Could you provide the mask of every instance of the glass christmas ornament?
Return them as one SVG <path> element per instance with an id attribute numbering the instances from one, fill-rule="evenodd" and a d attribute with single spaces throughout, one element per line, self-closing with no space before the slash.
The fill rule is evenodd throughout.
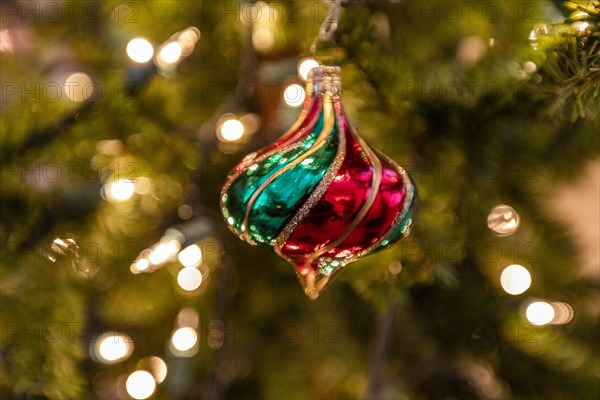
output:
<path id="1" fill-rule="evenodd" d="M 311 298 L 316 298 L 337 273 L 350 263 L 364 256 L 387 247 L 408 235 L 413 227 L 416 202 L 415 189 L 406 172 L 386 156 L 369 147 L 351 126 L 346 117 L 340 99 L 341 87 L 339 67 L 319 66 L 310 71 L 306 84 L 306 97 L 300 117 L 279 140 L 247 156 L 230 172 L 221 194 L 221 209 L 230 229 L 247 243 L 272 246 L 277 254 L 293 265 L 305 293 Z"/>

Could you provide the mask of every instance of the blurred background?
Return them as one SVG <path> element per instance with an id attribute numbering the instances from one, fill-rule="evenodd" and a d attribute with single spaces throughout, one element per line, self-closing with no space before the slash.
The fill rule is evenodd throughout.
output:
<path id="1" fill-rule="evenodd" d="M 321 44 L 316 55 L 321 63 L 342 66 L 343 101 L 348 119 L 371 146 L 382 150 L 407 170 L 420 193 L 420 209 L 412 235 L 399 245 L 354 263 L 314 302 L 305 297 L 290 266 L 266 248 L 248 246 L 229 232 L 219 210 L 219 192 L 229 170 L 245 155 L 277 139 L 300 114 L 307 71 L 316 65 L 308 50 L 329 10 L 329 3 L 317 0 L 235 1 L 1 1 L 0 294 L 0 397 L 7 399 L 195 399 L 250 398 L 287 399 L 322 398 L 409 399 L 591 399 L 600 397 L 599 318 L 600 90 L 599 1 L 343 1 L 339 27 L 331 42 Z"/>

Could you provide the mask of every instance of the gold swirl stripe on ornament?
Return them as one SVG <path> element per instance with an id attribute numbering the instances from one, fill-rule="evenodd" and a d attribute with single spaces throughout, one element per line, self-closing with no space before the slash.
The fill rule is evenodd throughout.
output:
<path id="1" fill-rule="evenodd" d="M 308 258 L 305 263 L 305 267 L 310 267 L 313 261 L 330 250 L 340 245 L 355 229 L 364 219 L 372 207 L 376 199 L 381 181 L 382 177 L 382 166 L 380 161 L 367 144 L 356 134 L 349 124 L 348 127 L 352 135 L 359 143 L 367 159 L 374 168 L 372 182 L 369 194 L 364 204 L 356 217 L 352 222 L 336 240 L 320 249 Z"/>
<path id="2" fill-rule="evenodd" d="M 235 234 L 241 238 L 242 240 L 246 240 L 243 231 L 239 230 L 235 225 L 231 224 L 227 224 L 228 228 Z M 305 145 L 301 142 L 291 144 L 280 151 L 288 151 L 293 150 L 299 147 L 303 147 Z M 224 208 L 223 200 L 223 196 L 221 194 L 221 208 Z M 256 162 L 264 161 L 264 157 L 260 157 Z M 236 179 L 232 179 L 232 180 L 228 182 L 229 187 Z M 254 245 L 257 244 L 253 241 L 248 243 Z M 240 173 L 235 176 L 235 178 L 239 177 Z M 271 155 L 270 153 L 267 157 Z M 246 165 L 244 168 L 248 167 Z"/>
<path id="3" fill-rule="evenodd" d="M 378 152 L 379 157 L 383 158 L 401 175 L 405 193 L 403 205 L 394 222 L 382 236 L 373 244 L 367 248 L 357 253 L 346 262 L 351 262 L 370 253 L 380 246 L 385 240 L 387 240 L 399 225 L 411 206 L 414 199 L 414 187 L 406 171 L 388 157 Z M 406 232 L 403 236 L 406 236 Z"/>
<path id="4" fill-rule="evenodd" d="M 236 166 L 240 171 L 229 176 L 222 189 L 220 198 L 221 208 L 224 206 L 222 199 L 224 194 L 225 194 L 236 179 L 243 173 L 246 168 L 252 164 L 260 162 L 275 154 L 289 150 L 299 146 L 301 144 L 295 143 L 291 145 L 284 146 L 281 148 L 276 148 L 259 156 L 261 157 L 256 158 L 256 152 L 254 152 L 245 157 L 240 163 L 244 167 Z M 299 117 L 289 129 L 278 140 L 284 139 L 290 136 L 295 132 L 296 132 L 301 125 L 306 119 L 309 112 L 313 107 L 312 105 L 307 108 L 303 108 Z M 319 118 L 315 118 L 310 125 L 300 132 L 299 133 L 298 137 L 307 130 L 312 129 L 316 124 Z M 312 102 L 316 101 L 315 97 L 311 101 Z"/>
<path id="5" fill-rule="evenodd" d="M 275 252 L 282 258 L 290 264 L 295 266 L 295 262 L 292 259 L 282 252 L 283 247 L 296 228 L 322 197 L 333 180 L 339 171 L 346 153 L 346 142 L 341 125 L 341 121 L 337 121 L 338 149 L 335 157 L 330 167 L 314 190 L 311 193 L 306 201 L 283 229 L 276 239 L 275 244 L 273 247 Z M 314 286 L 315 277 L 313 275 L 312 280 L 309 276 L 314 274 L 309 267 L 309 272 L 307 276 L 301 275 L 298 268 L 294 267 L 294 270 L 302 286 L 309 295 L 309 288 Z"/>
<path id="6" fill-rule="evenodd" d="M 311 155 L 324 146 L 331 131 L 334 127 L 335 119 L 333 115 L 333 108 L 332 101 L 330 96 L 323 96 L 324 124 L 323 128 L 312 147 L 308 151 L 297 158 L 277 171 L 266 180 L 252 195 L 247 204 L 244 217 L 243 224 L 244 230 L 243 235 L 245 240 L 251 244 L 256 244 L 255 243 L 250 236 L 249 229 L 249 215 L 254 204 L 260 195 L 273 181 L 284 173 L 295 167 Z"/>
<path id="7" fill-rule="evenodd" d="M 317 298 L 325 286 L 329 283 L 330 279 L 333 280 L 333 275 L 321 275 L 317 278 L 314 271 L 310 270 L 308 274 L 300 279 L 301 286 L 302 286 L 306 295 L 313 300 Z"/>
<path id="8" fill-rule="evenodd" d="M 313 270 L 309 268 L 309 272 L 305 278 L 297 274 L 301 284 L 307 296 L 314 300 L 318 297 L 321 291 L 330 281 L 333 281 L 344 268 L 343 267 L 370 253 L 379 247 L 383 241 L 387 239 L 396 229 L 408 211 L 412 203 L 414 196 L 414 187 L 407 174 L 400 166 L 396 165 L 393 161 L 386 157 L 387 161 L 391 163 L 396 170 L 402 177 L 403 184 L 405 185 L 406 195 L 405 201 L 394 222 L 390 228 L 373 244 L 367 248 L 344 260 L 345 264 L 338 268 L 334 269 L 330 275 L 319 275 L 318 280 Z M 404 238 L 410 231 L 410 227 L 407 232 L 403 234 Z M 288 258 L 287 262 L 292 262 Z M 298 272 L 297 268 L 294 269 Z"/>

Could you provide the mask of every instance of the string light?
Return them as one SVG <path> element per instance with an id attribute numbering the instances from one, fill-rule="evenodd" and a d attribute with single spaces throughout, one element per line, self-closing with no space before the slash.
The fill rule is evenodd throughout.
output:
<path id="1" fill-rule="evenodd" d="M 192 52 L 195 45 L 200 38 L 201 34 L 198 28 L 194 27 L 190 27 L 185 30 L 181 32 L 177 38 L 177 43 L 180 45 L 183 56 L 187 56 Z"/>
<path id="2" fill-rule="evenodd" d="M 275 41 L 274 29 L 275 29 L 279 16 L 277 10 L 273 6 L 262 1 L 255 3 L 254 7 L 257 17 L 254 23 L 252 31 L 252 43 L 255 49 L 260 52 L 268 52 L 274 47 Z"/>
<path id="3" fill-rule="evenodd" d="M 142 258 L 138 259 L 132 264 L 130 268 L 131 272 L 135 274 L 146 271 L 150 265 L 150 262 L 145 258 Z"/>
<path id="4" fill-rule="evenodd" d="M 138 370 L 129 375 L 126 382 L 126 389 L 128 394 L 133 398 L 138 400 L 142 400 L 147 398 L 151 396 L 154 392 L 156 388 L 156 383 L 154 378 L 150 372 L 143 370 Z"/>
<path id="5" fill-rule="evenodd" d="M 135 187 L 135 192 L 139 194 L 144 194 L 149 192 L 152 186 L 151 180 L 148 178 L 143 176 L 141 177 L 136 178 Z"/>
<path id="6" fill-rule="evenodd" d="M 105 193 L 108 199 L 112 201 L 125 201 L 131 198 L 135 191 L 135 183 L 128 179 L 120 179 L 113 182 L 109 182 L 109 183 L 105 185 Z"/>
<path id="7" fill-rule="evenodd" d="M 526 73 L 531 74 L 535 73 L 537 70 L 537 66 L 534 62 L 530 61 L 526 61 L 523 65 L 523 69 Z"/>
<path id="8" fill-rule="evenodd" d="M 197 350 L 197 343 L 198 339 L 196 331 L 192 328 L 188 327 L 183 327 L 176 330 L 171 337 L 170 348 L 173 354 L 180 357 L 190 357 L 196 354 Z"/>
<path id="9" fill-rule="evenodd" d="M 555 316 L 555 311 L 551 304 L 544 301 L 535 301 L 528 306 L 526 310 L 526 317 L 530 323 L 540 326 L 548 324 L 552 321 Z"/>
<path id="10" fill-rule="evenodd" d="M 526 308 L 526 317 L 532 324 L 541 326 L 549 324 L 554 325 L 561 325 L 569 323 L 572 319 L 574 315 L 572 307 L 568 304 L 563 302 L 534 301 Z"/>
<path id="11" fill-rule="evenodd" d="M 512 234 L 518 230 L 520 223 L 520 218 L 517 212 L 512 207 L 502 204 L 494 207 L 490 212 L 488 216 L 487 222 L 489 229 L 493 231 L 498 236 L 507 236 Z"/>
<path id="12" fill-rule="evenodd" d="M 224 323 L 220 320 L 212 320 L 208 325 L 208 332 L 207 343 L 210 348 L 214 350 L 221 348 L 224 342 Z"/>
<path id="13" fill-rule="evenodd" d="M 547 35 L 549 33 L 548 28 L 545 24 L 540 24 L 535 26 L 533 30 L 530 32 L 529 39 L 531 43 L 532 48 L 536 51 L 539 47 L 539 41 L 540 37 Z"/>
<path id="14" fill-rule="evenodd" d="M 180 58 L 182 54 L 182 48 L 180 44 L 176 42 L 171 42 L 166 45 L 160 50 L 159 55 L 159 63 L 173 64 L 177 62 Z"/>
<path id="15" fill-rule="evenodd" d="M 127 45 L 126 50 L 128 57 L 133 61 L 137 63 L 145 63 L 151 60 L 154 54 L 154 50 L 153 46 L 150 41 L 144 38 L 135 38 L 130 41 Z"/>
<path id="16" fill-rule="evenodd" d="M 292 107 L 297 107 L 301 106 L 304 102 L 305 96 L 305 90 L 299 85 L 295 83 L 288 85 L 284 91 L 284 100 L 286 104 Z"/>
<path id="17" fill-rule="evenodd" d="M 254 133 L 259 130 L 262 122 L 261 118 L 258 114 L 250 113 L 242 116 L 239 120 L 243 124 L 244 128 L 244 134 L 250 134 Z"/>
<path id="18" fill-rule="evenodd" d="M 198 327 L 199 323 L 199 317 L 198 312 L 194 309 L 190 307 L 186 307 L 181 310 L 178 314 L 177 319 L 177 328 L 184 327 L 189 327 L 194 329 Z"/>
<path id="19" fill-rule="evenodd" d="M 273 32 L 269 28 L 265 27 L 254 28 L 252 35 L 252 42 L 257 51 L 266 52 L 272 48 L 274 44 L 275 40 Z"/>
<path id="20" fill-rule="evenodd" d="M 309 57 L 301 60 L 298 64 L 298 74 L 300 78 L 304 81 L 306 81 L 308 77 L 309 72 L 314 68 L 319 66 L 319 63 L 313 58 Z"/>
<path id="21" fill-rule="evenodd" d="M 581 32 L 585 31 L 586 28 L 590 26 L 590 24 L 589 23 L 584 21 L 578 24 L 578 30 Z"/>
<path id="22" fill-rule="evenodd" d="M 562 302 L 553 302 L 551 304 L 553 308 L 555 313 L 554 317 L 551 322 L 551 324 L 556 325 L 560 325 L 565 324 L 571 321 L 574 315 L 573 309 L 569 304 Z"/>
<path id="23" fill-rule="evenodd" d="M 201 36 L 199 29 L 195 27 L 190 27 L 173 35 L 161 46 L 155 59 L 155 64 L 161 73 L 169 75 L 168 74 L 174 71 L 176 65 L 180 62 L 182 58 L 191 54 L 197 42 Z"/>
<path id="24" fill-rule="evenodd" d="M 79 253 L 79 245 L 75 237 L 57 237 L 50 243 L 49 250 L 43 254 L 47 260 L 54 263 L 65 256 L 68 256 L 71 260 L 73 262 L 78 260 L 80 256 Z"/>
<path id="25" fill-rule="evenodd" d="M 105 364 L 113 364 L 127 359 L 133 351 L 133 342 L 128 336 L 112 332 L 106 332 L 99 337 L 94 343 L 92 355 L 99 361 Z"/>
<path id="26" fill-rule="evenodd" d="M 181 250 L 182 244 L 198 242 L 213 232 L 212 227 L 212 222 L 207 218 L 198 217 L 188 222 L 168 228 L 159 241 L 150 247 L 143 250 L 133 262 L 130 267 L 130 271 L 135 274 L 143 272 L 150 273 L 155 271 L 173 259 Z M 197 250 L 192 247 L 183 254 L 181 258 L 184 263 L 201 262 L 201 251 L 198 256 Z M 184 249 L 187 249 L 192 246 L 188 246 Z"/>
<path id="27" fill-rule="evenodd" d="M 152 250 L 148 257 L 149 263 L 156 265 L 160 265 L 164 263 L 178 252 L 180 247 L 180 243 L 176 240 L 169 240 L 171 241 L 161 243 Z"/>
<path id="28" fill-rule="evenodd" d="M 501 274 L 500 280 L 502 288 L 508 293 L 512 295 L 517 295 L 526 291 L 531 286 L 531 276 L 528 270 L 520 265 L 514 264 L 506 267 Z"/>
<path id="29" fill-rule="evenodd" d="M 159 384 L 163 382 L 167 375 L 168 369 L 166 363 L 160 357 L 153 356 L 148 359 L 149 368 L 157 384 Z"/>
<path id="30" fill-rule="evenodd" d="M 190 219 L 193 215 L 193 211 L 192 207 L 186 204 L 182 205 L 178 208 L 178 215 L 180 218 L 185 220 Z"/>
<path id="31" fill-rule="evenodd" d="M 202 275 L 200 271 L 196 268 L 192 267 L 185 267 L 181 269 L 176 280 L 181 288 L 187 291 L 192 291 L 197 289 L 201 285 L 202 281 Z"/>
<path id="32" fill-rule="evenodd" d="M 243 136 L 244 132 L 244 125 L 236 118 L 228 118 L 223 121 L 220 125 L 218 130 L 219 138 L 225 141 L 230 142 L 238 140 Z"/>
<path id="33" fill-rule="evenodd" d="M 82 72 L 77 72 L 68 76 L 65 81 L 64 86 L 64 91 L 69 100 L 76 102 L 82 102 L 88 99 L 93 95 L 94 91 L 94 85 L 91 78 L 86 74 Z"/>
<path id="34" fill-rule="evenodd" d="M 178 315 L 176 321 L 176 326 L 169 342 L 169 349 L 170 353 L 177 357 L 191 357 L 198 353 L 198 336 L 196 330 L 199 324 L 200 319 L 196 310 L 187 306 L 181 310 Z"/>
<path id="35" fill-rule="evenodd" d="M 194 267 L 200 264 L 202 259 L 202 253 L 200 248 L 196 244 L 188 246 L 184 249 L 178 254 L 178 258 L 181 264 L 186 267 Z"/>
<path id="36" fill-rule="evenodd" d="M 10 31 L 7 29 L 2 29 L 4 30 L 0 30 L 0 52 L 3 52 L 12 53 L 14 49 L 13 43 L 11 37 Z"/>

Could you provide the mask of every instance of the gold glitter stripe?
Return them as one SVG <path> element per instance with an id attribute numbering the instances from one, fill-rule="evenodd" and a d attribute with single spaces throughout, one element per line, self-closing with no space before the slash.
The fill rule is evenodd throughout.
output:
<path id="1" fill-rule="evenodd" d="M 297 158 L 293 161 L 286 165 L 271 176 L 253 193 L 247 204 L 243 222 L 244 230 L 243 234 L 246 241 L 253 244 L 254 242 L 250 236 L 249 229 L 249 215 L 254 204 L 262 192 L 277 178 L 299 164 L 324 146 L 329 135 L 334 127 L 334 120 L 331 116 L 333 109 L 331 98 L 324 98 L 323 102 L 324 116 L 325 114 L 324 126 L 312 147 L 308 151 Z"/>
<path id="2" fill-rule="evenodd" d="M 237 227 L 236 226 L 232 224 L 228 224 L 229 229 L 234 233 L 239 236 L 240 236 L 242 240 L 245 240 L 243 236 L 244 236 L 241 230 L 237 229 Z M 302 142 L 297 142 L 281 151 L 288 151 L 293 150 L 299 147 L 303 147 L 304 146 Z M 230 182 L 228 182 L 228 187 L 223 190 L 223 192 L 226 192 L 235 179 L 234 179 Z M 225 208 L 222 198 L 224 193 L 222 193 L 221 198 L 221 209 Z M 236 178 L 240 176 L 241 172 L 240 173 L 236 175 Z M 261 156 L 261 160 L 257 161 L 258 162 L 259 162 L 263 161 Z M 252 244 L 257 244 L 255 243 L 249 243 Z M 244 167 L 247 168 L 248 166 Z"/>
<path id="3" fill-rule="evenodd" d="M 292 142 L 279 148 L 276 148 L 264 154 L 259 157 L 255 158 L 256 153 L 252 153 L 241 160 L 240 164 L 243 165 L 238 172 L 229 176 L 228 177 L 221 190 L 220 199 L 220 206 L 222 211 L 225 206 L 223 201 L 223 197 L 235 181 L 250 165 L 261 162 L 275 154 L 288 151 L 303 146 L 302 142 Z M 287 132 L 282 135 L 278 140 L 290 135 L 295 132 L 304 121 L 308 112 L 303 110 L 299 118 Z M 314 118 L 302 131 L 298 132 L 298 136 L 300 136 L 306 132 L 312 130 L 320 118 Z M 227 224 L 230 230 L 244 240 L 243 233 L 232 224 Z M 253 241 L 249 244 L 255 244 Z M 309 107 L 310 111 L 313 106 Z"/>
<path id="4" fill-rule="evenodd" d="M 313 109 L 315 101 L 319 100 L 320 92 L 315 92 L 313 82 L 313 75 L 311 72 L 306 82 L 306 96 L 305 105 L 297 119 L 288 130 L 279 137 L 277 141 L 288 138 L 297 131 L 307 118 L 309 113 Z M 221 191 L 221 197 L 228 190 L 231 185 L 241 174 L 245 168 L 254 163 L 260 162 L 269 157 L 275 154 L 289 150 L 296 146 L 287 144 L 280 148 L 276 148 L 255 159 L 256 151 L 248 155 L 241 160 L 240 164 L 244 164 L 244 166 L 240 172 L 228 177 Z M 319 118 L 315 118 L 303 131 L 299 132 L 297 136 L 301 136 L 304 132 L 309 131 L 315 126 Z M 306 105 L 310 99 L 310 103 L 307 108 Z M 221 206 L 223 206 L 222 201 L 221 202 Z"/>
<path id="5" fill-rule="evenodd" d="M 333 179 L 337 174 L 345 156 L 345 151 L 346 143 L 339 121 L 337 121 L 338 149 L 333 161 L 329 169 L 325 174 L 322 179 L 310 195 L 306 201 L 283 229 L 277 238 L 274 247 L 274 251 L 281 257 L 293 265 L 296 264 L 281 251 L 283 247 L 293 232 L 300 223 L 319 200 L 322 198 Z M 325 114 L 326 122 L 330 119 L 336 120 L 332 114 Z M 335 101 L 338 101 L 336 97 Z"/>
<path id="6" fill-rule="evenodd" d="M 306 262 L 307 265 L 312 264 L 312 262 L 322 255 L 340 245 L 355 229 L 364 219 L 373 205 L 377 197 L 382 177 L 382 166 L 380 161 L 370 148 L 355 132 L 348 122 L 348 128 L 353 136 L 359 143 L 369 163 L 373 165 L 374 170 L 371 187 L 369 194 L 359 213 L 353 221 L 335 241 L 326 246 L 325 246 L 312 255 Z"/>
<path id="7" fill-rule="evenodd" d="M 330 96 L 339 96 L 341 91 L 340 88 L 339 67 L 334 67 L 320 66 L 310 71 L 306 84 L 307 99 L 305 103 L 310 99 L 311 102 L 308 108 L 304 107 L 296 122 L 277 140 L 285 139 L 296 133 L 296 138 L 280 147 L 272 150 L 256 158 L 256 151 L 244 157 L 236 167 L 240 167 L 239 172 L 228 176 L 221 190 L 219 199 L 221 211 L 225 208 L 223 197 L 238 177 L 243 173 L 246 168 L 255 163 L 261 162 L 275 154 L 288 151 L 297 148 L 303 144 L 295 142 L 306 132 L 312 130 L 318 121 L 318 117 L 313 119 L 310 124 L 300 131 L 296 132 L 300 126 L 306 119 L 311 109 L 313 109 L 315 101 L 320 100 L 324 93 Z M 227 224 L 228 228 L 241 239 L 245 240 L 244 234 L 233 224 Z M 250 244 L 256 244 L 253 240 Z"/>

